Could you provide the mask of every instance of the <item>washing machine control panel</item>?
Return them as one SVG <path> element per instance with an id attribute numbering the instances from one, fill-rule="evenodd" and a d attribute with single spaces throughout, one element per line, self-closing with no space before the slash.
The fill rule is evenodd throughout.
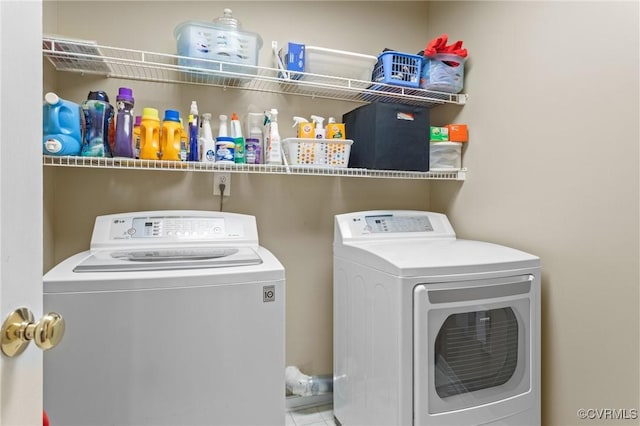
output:
<path id="1" fill-rule="evenodd" d="M 115 240 L 132 239 L 136 240 L 145 239 L 177 239 L 208 240 L 217 239 L 228 236 L 228 227 L 225 227 L 225 218 L 193 217 L 177 217 L 165 216 L 151 217 L 147 216 L 145 217 L 137 217 L 115 218 L 112 220 L 109 232 L 109 240 Z"/>
<path id="2" fill-rule="evenodd" d="M 390 214 L 388 215 L 383 215 L 365 216 L 366 227 L 368 231 L 372 233 L 403 232 L 430 232 L 434 230 L 427 216 L 395 216 Z"/>

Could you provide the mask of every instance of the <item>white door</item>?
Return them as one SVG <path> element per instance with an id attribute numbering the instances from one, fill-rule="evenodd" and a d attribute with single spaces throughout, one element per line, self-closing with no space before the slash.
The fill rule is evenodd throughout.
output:
<path id="1" fill-rule="evenodd" d="M 42 56 L 41 49 L 42 27 L 42 5 L 40 0 L 0 0 L 0 324 L 16 308 L 27 307 L 38 320 L 42 315 L 42 245 L 43 231 L 41 143 L 42 101 Z M 21 355 L 11 358 L 0 354 L 0 426 L 31 425 L 42 424 L 42 351 L 32 342 Z"/>

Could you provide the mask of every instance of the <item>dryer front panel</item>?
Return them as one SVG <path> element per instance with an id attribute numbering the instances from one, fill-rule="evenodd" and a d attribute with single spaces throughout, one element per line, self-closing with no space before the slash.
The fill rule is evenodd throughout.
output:
<path id="1" fill-rule="evenodd" d="M 422 284 L 414 287 L 414 412 L 416 425 L 434 425 L 483 424 L 516 414 L 532 407 L 532 376 L 537 360 L 533 350 L 537 327 L 536 309 L 538 284 L 536 276 L 528 274 L 519 276 L 448 283 Z"/>

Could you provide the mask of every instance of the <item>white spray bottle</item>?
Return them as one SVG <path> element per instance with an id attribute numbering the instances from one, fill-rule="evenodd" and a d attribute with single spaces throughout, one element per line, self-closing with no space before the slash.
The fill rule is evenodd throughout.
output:
<path id="1" fill-rule="evenodd" d="M 311 118 L 315 125 L 314 137 L 317 139 L 324 139 L 326 135 L 326 131 L 324 127 L 324 117 L 317 116 L 315 115 L 311 115 Z"/>
<path id="2" fill-rule="evenodd" d="M 271 109 L 271 111 L 267 114 L 266 119 L 269 128 L 267 136 L 267 164 L 274 164 L 278 165 L 282 164 L 282 158 L 281 141 L 277 121 L 278 109 Z"/>
<path id="3" fill-rule="evenodd" d="M 214 163 L 215 161 L 215 143 L 212 132 L 211 123 L 211 113 L 206 113 L 202 115 L 202 135 L 200 139 L 201 149 L 201 162 Z"/>

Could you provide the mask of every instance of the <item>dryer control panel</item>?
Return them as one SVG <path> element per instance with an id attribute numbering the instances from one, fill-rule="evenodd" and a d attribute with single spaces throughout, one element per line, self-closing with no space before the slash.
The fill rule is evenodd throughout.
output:
<path id="1" fill-rule="evenodd" d="M 335 242 L 339 242 L 353 239 L 364 240 L 372 240 L 402 238 L 455 238 L 455 233 L 446 216 L 440 213 L 402 210 L 400 211 L 367 211 L 336 215 L 335 220 Z"/>

